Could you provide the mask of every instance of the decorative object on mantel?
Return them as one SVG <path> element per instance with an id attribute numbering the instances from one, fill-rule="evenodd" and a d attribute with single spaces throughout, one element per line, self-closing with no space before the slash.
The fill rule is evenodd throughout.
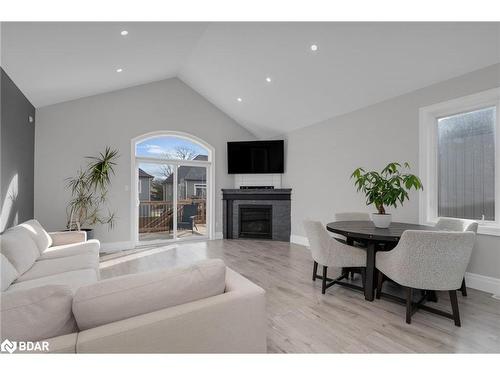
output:
<path id="1" fill-rule="evenodd" d="M 398 203 L 402 206 L 404 201 L 409 199 L 408 192 L 413 188 L 416 190 L 424 190 L 420 179 L 416 175 L 410 174 L 402 174 L 401 169 L 410 169 L 410 165 L 406 162 L 402 165 L 396 162 L 390 162 L 381 172 L 373 171 L 366 172 L 363 168 L 357 168 L 350 177 L 355 179 L 354 183 L 358 191 L 362 191 L 366 197 L 366 205 L 374 204 L 378 212 L 371 215 L 374 225 L 379 228 L 387 228 L 391 225 L 392 217 L 390 213 L 386 213 L 385 206 L 392 206 L 396 208 Z"/>
<path id="2" fill-rule="evenodd" d="M 67 212 L 68 216 L 67 230 L 83 230 L 87 232 L 87 238 L 92 238 L 92 229 L 84 226 L 93 226 L 97 224 L 108 224 L 109 229 L 113 229 L 115 214 L 108 210 L 107 216 L 102 214 L 102 206 L 106 204 L 108 190 L 114 170 L 115 162 L 118 157 L 118 151 L 106 146 L 104 153 L 100 153 L 98 157 L 87 157 L 90 161 L 85 169 L 80 169 L 75 177 L 67 179 L 68 183 L 67 186 L 71 191 L 72 198 L 68 204 Z"/>

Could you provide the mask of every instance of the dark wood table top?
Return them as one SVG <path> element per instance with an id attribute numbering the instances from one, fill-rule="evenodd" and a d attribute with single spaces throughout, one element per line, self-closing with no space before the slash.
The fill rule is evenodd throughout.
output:
<path id="1" fill-rule="evenodd" d="M 431 226 L 415 224 L 395 222 L 392 222 L 389 228 L 376 228 L 372 221 L 338 221 L 334 222 L 328 223 L 326 227 L 328 231 L 339 234 L 349 238 L 358 239 L 374 240 L 388 242 L 398 242 L 402 234 L 406 230 L 438 230 Z"/>

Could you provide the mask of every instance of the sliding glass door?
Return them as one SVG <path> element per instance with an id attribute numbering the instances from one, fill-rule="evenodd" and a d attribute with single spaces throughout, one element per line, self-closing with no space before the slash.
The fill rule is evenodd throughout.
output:
<path id="1" fill-rule="evenodd" d="M 146 138 L 135 143 L 135 174 L 134 179 L 136 186 L 135 200 L 137 205 L 136 213 L 137 217 L 135 229 L 137 242 L 142 243 L 156 242 L 202 238 L 208 238 L 213 231 L 210 220 L 212 210 L 210 197 L 213 191 L 211 151 L 187 139 L 173 136 L 162 136 Z"/>
<path id="2" fill-rule="evenodd" d="M 184 238 L 202 236 L 207 235 L 207 223 L 206 219 L 207 197 L 207 167 L 201 167 L 184 165 L 180 165 L 177 170 L 177 234 L 178 238 Z"/>
<path id="3" fill-rule="evenodd" d="M 145 163 L 139 163 L 137 171 L 138 181 L 138 225 L 139 241 L 170 240 L 175 238 L 174 223 L 174 178 L 175 166 L 167 164 Z"/>

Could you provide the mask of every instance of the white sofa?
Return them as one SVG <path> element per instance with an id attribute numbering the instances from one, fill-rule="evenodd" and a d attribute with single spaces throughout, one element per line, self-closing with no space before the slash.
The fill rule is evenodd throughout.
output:
<path id="1" fill-rule="evenodd" d="M 221 260 L 207 260 L 182 269 L 172 269 L 125 276 L 99 281 L 99 241 L 86 239 L 86 232 L 65 232 L 47 233 L 35 219 L 3 232 L 1 239 L 1 258 L 2 303 L 0 308 L 1 340 L 22 341 L 48 341 L 50 352 L 91 353 L 261 353 L 266 351 L 265 291 L 225 266 Z"/>

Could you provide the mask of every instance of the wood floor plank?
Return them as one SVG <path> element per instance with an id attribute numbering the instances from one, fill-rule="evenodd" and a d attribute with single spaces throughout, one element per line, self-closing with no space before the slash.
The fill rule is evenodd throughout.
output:
<path id="1" fill-rule="evenodd" d="M 325 295 L 321 295 L 321 280 L 311 281 L 312 260 L 306 247 L 285 242 L 252 240 L 215 240 L 144 247 L 101 256 L 101 278 L 107 278 L 127 274 L 187 265 L 200 260 L 210 258 L 221 258 L 230 267 L 266 290 L 268 322 L 268 352 L 281 353 L 432 353 L 475 353 L 479 352 L 500 353 L 500 301 L 493 299 L 489 294 L 468 288 L 469 297 L 458 296 L 462 327 L 455 327 L 453 321 L 424 311 L 419 311 L 413 316 L 411 325 L 405 324 L 405 307 L 384 299 L 367 302 L 361 292 L 338 286 L 330 287 Z M 439 301 L 435 306 L 441 309 L 450 310 L 448 293 L 438 293 Z M 351 282 L 359 283 L 359 279 Z"/>

